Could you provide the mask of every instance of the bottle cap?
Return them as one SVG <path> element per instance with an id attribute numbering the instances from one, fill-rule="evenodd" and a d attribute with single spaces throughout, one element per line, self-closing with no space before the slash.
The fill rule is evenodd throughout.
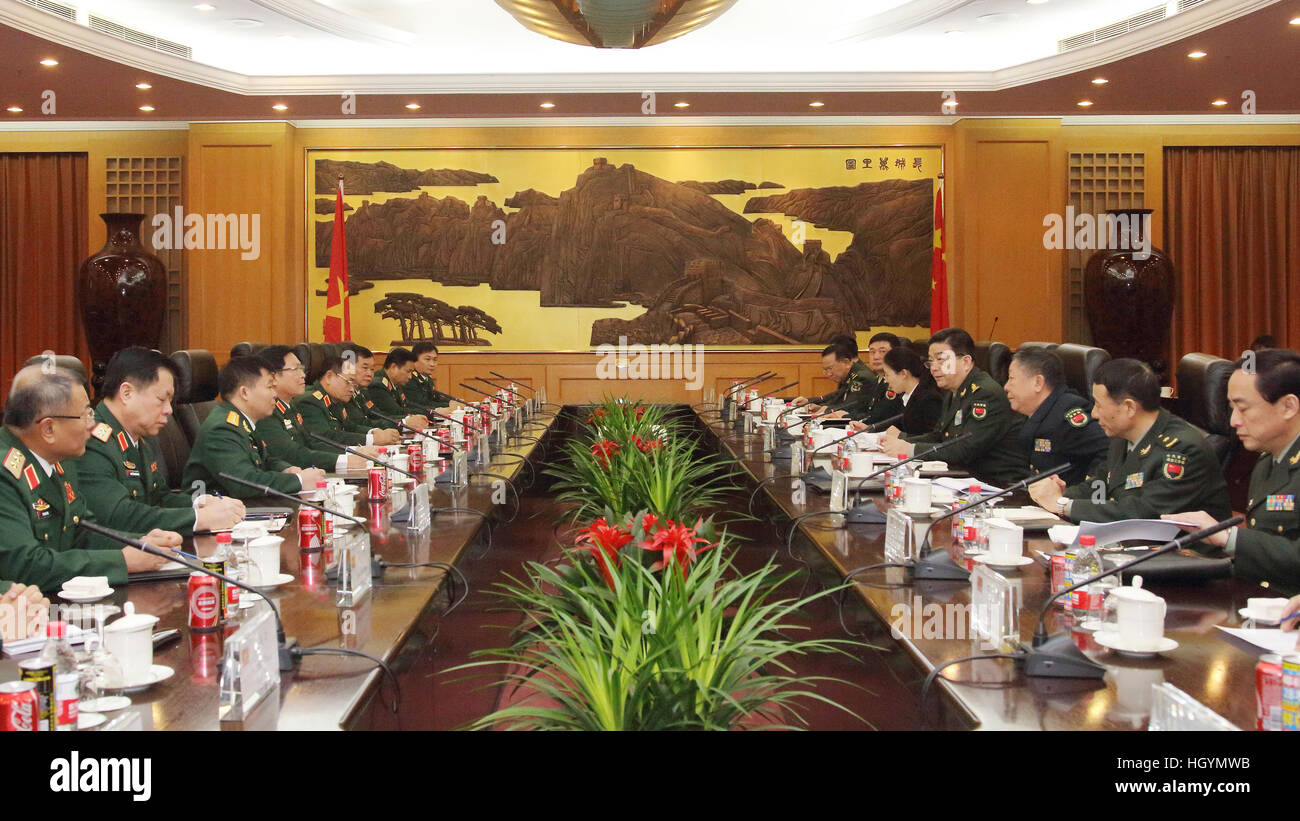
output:
<path id="1" fill-rule="evenodd" d="M 231 543 L 232 539 L 232 533 L 229 531 L 223 531 L 216 534 L 216 539 L 219 544 Z"/>
<path id="2" fill-rule="evenodd" d="M 1084 535 L 1079 537 L 1079 543 L 1081 547 L 1092 547 L 1096 545 L 1095 535 Z"/>
<path id="3" fill-rule="evenodd" d="M 48 621 L 46 628 L 47 637 L 62 637 L 66 635 L 66 623 L 62 621 Z"/>

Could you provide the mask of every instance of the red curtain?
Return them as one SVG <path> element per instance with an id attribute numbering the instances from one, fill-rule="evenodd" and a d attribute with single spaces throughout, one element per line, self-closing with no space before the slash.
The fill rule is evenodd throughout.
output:
<path id="1" fill-rule="evenodd" d="M 1164 247 L 1178 270 L 1178 292 L 1172 327 L 1173 349 L 1177 355 L 1200 351 L 1233 360 L 1259 334 L 1272 334 L 1282 348 L 1300 346 L 1300 147 L 1178 147 L 1164 150 Z"/>
<path id="2" fill-rule="evenodd" d="M 0 153 L 0 383 L 5 393 L 15 371 L 29 358 L 46 350 L 76 356 L 89 363 L 89 352 L 75 299 L 75 281 L 78 265 L 88 254 L 88 163 L 86 154 L 62 153 Z"/>

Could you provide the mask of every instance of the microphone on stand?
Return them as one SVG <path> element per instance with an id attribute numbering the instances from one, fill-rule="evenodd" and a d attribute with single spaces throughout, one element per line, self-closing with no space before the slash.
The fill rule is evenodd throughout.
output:
<path id="1" fill-rule="evenodd" d="M 829 447 L 843 443 L 861 434 L 867 433 L 878 432 L 876 429 L 883 425 L 887 428 L 892 423 L 901 419 L 903 414 L 898 415 L 882 420 L 870 426 L 865 430 L 850 434 L 844 437 L 835 439 L 827 443 L 807 451 L 810 455 L 821 451 Z"/>
<path id="2" fill-rule="evenodd" d="M 992 341 L 995 330 L 999 319 L 999 315 L 995 315 L 988 337 L 988 341 Z"/>
<path id="3" fill-rule="evenodd" d="M 218 476 L 232 482 L 261 491 L 264 495 L 280 497 L 290 500 L 296 504 L 305 506 L 349 520 L 358 525 L 363 524 L 365 520 L 334 510 L 328 509 L 323 505 L 289 494 L 282 492 L 268 486 L 241 478 L 222 471 Z"/>
<path id="4" fill-rule="evenodd" d="M 536 390 L 518 381 L 505 376 L 493 371 L 489 370 L 490 374 L 504 380 L 509 383 L 514 384 L 519 388 L 527 390 L 531 393 L 536 393 Z"/>
<path id="5" fill-rule="evenodd" d="M 904 459 L 893 462 L 865 476 L 855 479 L 857 485 L 850 490 L 856 495 L 861 489 L 864 483 L 893 469 L 907 463 L 920 460 L 968 437 L 970 433 L 963 433 Z M 853 507 L 844 512 L 848 524 L 881 524 L 886 522 L 886 516 L 879 511 L 875 505 L 870 503 L 862 504 L 855 503 Z"/>
<path id="6" fill-rule="evenodd" d="M 503 386 L 481 377 L 476 376 L 471 378 L 495 387 L 500 390 L 508 393 L 516 399 L 521 399 L 522 395 L 505 386 Z"/>
<path id="7" fill-rule="evenodd" d="M 722 402 L 723 407 L 707 409 L 697 412 L 724 414 L 728 402 L 734 401 L 733 396 L 739 391 L 761 383 L 775 377 L 777 373 L 770 371 L 763 371 L 755 376 L 746 378 L 722 393 L 717 399 Z"/>
<path id="8" fill-rule="evenodd" d="M 400 419 L 394 418 L 372 409 L 370 413 L 375 416 L 391 423 L 399 429 L 427 438 L 436 439 L 436 437 L 426 431 L 419 430 L 411 426 Z M 449 418 L 431 411 L 431 415 L 443 418 Z"/>
<path id="9" fill-rule="evenodd" d="M 388 469 L 398 472 L 418 481 L 422 478 L 416 473 L 398 467 L 391 463 L 367 455 L 337 441 L 311 431 L 306 431 L 307 435 L 317 440 L 341 449 L 345 452 L 359 457 Z M 227 474 L 221 474 L 224 478 Z"/>
<path id="10" fill-rule="evenodd" d="M 117 531 L 103 527 L 95 523 L 82 520 L 78 522 L 77 526 L 89 531 L 136 548 L 146 553 L 170 560 L 215 578 L 226 584 L 251 592 L 261 598 L 270 606 L 276 621 L 279 667 L 280 671 L 289 671 L 293 669 L 298 658 L 296 639 L 286 637 L 279 609 L 264 590 L 260 590 L 228 576 L 205 568 L 201 563 L 189 561 L 186 557 L 169 550 L 161 549 Z"/>

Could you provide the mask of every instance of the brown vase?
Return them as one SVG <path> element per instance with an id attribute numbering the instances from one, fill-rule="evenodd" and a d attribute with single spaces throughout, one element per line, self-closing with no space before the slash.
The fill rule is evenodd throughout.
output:
<path id="1" fill-rule="evenodd" d="M 1114 357 L 1132 357 L 1148 363 L 1166 380 L 1169 369 L 1168 343 L 1176 289 L 1174 264 L 1165 252 L 1151 245 L 1145 259 L 1142 250 L 1143 216 L 1152 213 L 1152 209 L 1113 209 L 1106 212 L 1119 217 L 1118 248 L 1099 250 L 1088 259 L 1084 275 L 1084 302 L 1095 345 L 1105 349 Z M 1100 243 L 1106 235 L 1100 227 L 1097 233 Z"/>
<path id="2" fill-rule="evenodd" d="M 158 346 L 165 318 L 167 278 L 164 264 L 141 244 L 140 225 L 145 215 L 124 213 L 100 214 L 107 226 L 107 241 L 102 249 L 82 262 L 78 272 L 76 292 L 92 360 L 92 382 L 98 392 L 108 360 L 117 350 L 134 345 L 154 348 Z"/>

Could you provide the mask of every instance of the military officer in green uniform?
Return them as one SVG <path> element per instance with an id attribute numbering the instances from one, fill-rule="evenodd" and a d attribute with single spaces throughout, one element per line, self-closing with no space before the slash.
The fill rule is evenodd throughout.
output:
<path id="1" fill-rule="evenodd" d="M 874 376 L 868 387 L 869 395 L 866 413 L 863 417 L 854 417 L 869 427 L 888 419 L 901 415 L 905 411 L 902 396 L 892 389 L 884 375 L 884 357 L 893 349 L 901 346 L 901 341 L 896 335 L 886 332 L 880 332 L 873 335 L 869 341 L 866 366 Z"/>
<path id="2" fill-rule="evenodd" d="M 268 454 L 266 443 L 255 432 L 255 424 L 273 413 L 275 405 L 274 377 L 264 360 L 255 356 L 233 357 L 218 373 L 218 388 L 221 399 L 202 424 L 184 471 L 185 484 L 202 482 L 207 489 L 219 489 L 223 494 L 239 498 L 252 498 L 265 495 L 259 490 L 226 480 L 218 475 L 224 472 L 287 494 L 313 488 L 326 474 L 317 467 L 301 468 Z"/>
<path id="3" fill-rule="evenodd" d="M 410 382 L 416 359 L 410 350 L 398 347 L 388 353 L 382 372 L 378 374 L 378 378 L 365 388 L 365 398 L 374 404 L 374 410 L 383 415 L 379 418 L 399 419 L 408 426 L 421 431 L 428 426 L 428 418 L 422 414 L 428 407 L 417 409 L 412 407 L 405 392 L 405 386 Z"/>
<path id="4" fill-rule="evenodd" d="M 1074 521 L 1106 522 L 1138 518 L 1153 518 L 1189 507 L 1203 509 L 1219 520 L 1231 515 L 1226 484 L 1217 459 L 1198 430 L 1185 421 L 1160 408 L 1159 380 L 1150 367 L 1136 359 L 1114 359 L 1099 368 L 1093 388 L 1094 405 L 1092 414 L 1111 441 L 1106 457 L 1092 468 L 1081 482 L 1068 486 L 1057 477 L 1049 477 L 1029 487 L 1032 499 L 1045 509 Z"/>
<path id="5" fill-rule="evenodd" d="M 438 357 L 438 350 L 434 342 L 422 341 L 414 344 L 410 352 L 416 357 L 415 366 L 405 390 L 409 404 L 425 413 L 430 409 L 452 408 L 455 400 L 449 395 L 438 390 L 434 378 Z"/>
<path id="6" fill-rule="evenodd" d="M 360 456 L 344 453 L 341 449 L 306 435 L 301 411 L 292 407 L 291 402 L 305 392 L 305 370 L 293 350 L 287 346 L 275 345 L 262 350 L 259 355 L 275 373 L 276 400 L 273 413 L 256 424 L 255 431 L 267 445 L 269 455 L 300 467 L 316 467 L 326 471 L 341 472 L 363 468 L 366 460 Z M 372 457 L 378 457 L 377 451 L 362 445 L 356 449 Z"/>
<path id="7" fill-rule="evenodd" d="M 4 411 L 4 427 L 0 431 L 0 452 L 4 469 L 0 471 L 0 578 L 55 591 L 75 576 L 107 576 L 110 586 L 127 582 L 128 573 L 159 569 L 167 560 L 92 535 L 77 526 L 82 520 L 94 521 L 80 488 L 75 465 L 96 422 L 82 380 L 65 370 L 32 364 L 17 374 Z M 142 538 L 158 547 L 179 547 L 182 538 L 175 532 L 151 531 Z"/>
<path id="8" fill-rule="evenodd" d="M 354 432 L 371 433 L 376 445 L 394 444 L 400 440 L 400 434 L 391 422 L 372 415 L 375 408 L 374 402 L 366 397 L 366 389 L 373 381 L 375 374 L 374 354 L 371 350 L 355 343 L 344 343 L 342 374 L 352 387 L 352 397 L 347 400 L 348 420 L 344 428 Z"/>
<path id="9" fill-rule="evenodd" d="M 934 459 L 965 468 L 981 479 L 996 485 L 1005 485 L 1025 478 L 1029 471 L 1028 461 L 1018 442 L 1019 432 L 1025 418 L 1012 410 L 1001 385 L 973 364 L 974 343 L 968 332 L 960 328 L 948 328 L 934 334 L 929 343 L 929 367 L 938 387 L 945 392 L 943 409 L 935 429 L 925 435 L 902 434 L 893 426 L 880 439 L 884 453 L 913 455 L 917 451 L 965 435 L 964 439 L 937 452 Z"/>
<path id="10" fill-rule="evenodd" d="M 1300 592 L 1300 450 L 1300 354 L 1286 349 L 1251 351 L 1237 363 L 1228 385 L 1228 400 L 1233 410 L 1232 424 L 1245 448 L 1261 453 L 1250 478 L 1245 524 L 1211 536 L 1206 542 L 1224 549 L 1233 559 L 1234 574 L 1251 580 L 1264 582 L 1284 596 Z M 1167 518 L 1190 522 L 1199 529 L 1223 518 L 1207 510 L 1170 514 Z"/>
<path id="11" fill-rule="evenodd" d="M 1031 472 L 1035 473 L 1055 467 L 1067 461 L 1072 466 L 1059 475 L 1067 486 L 1082 481 L 1092 466 L 1106 454 L 1109 444 L 1106 435 L 1091 414 L 1093 402 L 1078 395 L 1065 382 L 1064 366 L 1058 354 L 1049 350 L 1031 348 L 1018 350 L 1010 363 L 1008 380 L 1004 387 L 1012 409 L 1028 418 L 1019 432 L 1020 447 L 1028 456 Z"/>
<path id="12" fill-rule="evenodd" d="M 339 357 L 326 357 L 321 379 L 292 400 L 291 409 L 295 413 L 294 422 L 301 415 L 300 427 L 310 434 L 316 434 L 350 447 L 396 443 L 400 438 L 395 431 L 372 428 L 368 419 L 357 419 L 363 412 L 350 403 L 355 393 L 355 377 L 345 374 L 346 363 Z"/>
<path id="13" fill-rule="evenodd" d="M 822 350 L 823 373 L 838 384 L 836 389 L 826 394 L 810 398 L 799 396 L 792 401 L 795 406 L 806 405 L 813 413 L 842 412 L 834 415 L 854 419 L 866 417 L 872 401 L 872 390 L 877 378 L 859 358 L 856 343 L 850 336 L 838 336 Z"/>
<path id="14" fill-rule="evenodd" d="M 244 505 L 238 500 L 202 495 L 193 498 L 187 490 L 172 492 L 147 438 L 158 435 L 172 414 L 172 400 L 178 369 L 174 362 L 159 352 L 136 346 L 117 351 L 107 365 L 103 386 L 104 397 L 95 410 L 96 423 L 77 467 L 84 498 L 98 520 L 115 529 L 133 532 L 157 529 L 175 531 L 186 537 L 197 531 L 229 530 L 244 516 Z"/>

